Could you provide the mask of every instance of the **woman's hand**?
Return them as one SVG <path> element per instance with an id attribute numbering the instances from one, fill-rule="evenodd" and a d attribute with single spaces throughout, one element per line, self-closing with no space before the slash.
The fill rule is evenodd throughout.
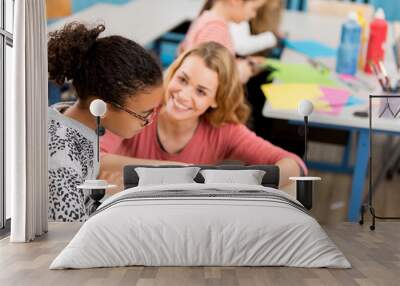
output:
<path id="1" fill-rule="evenodd" d="M 294 160 L 290 158 L 284 158 L 277 162 L 276 163 L 275 165 L 279 167 L 280 172 L 280 176 L 279 188 L 283 188 L 287 185 L 292 183 L 289 178 L 292 177 L 296 177 L 300 176 L 301 172 L 301 169 L 298 163 Z"/>

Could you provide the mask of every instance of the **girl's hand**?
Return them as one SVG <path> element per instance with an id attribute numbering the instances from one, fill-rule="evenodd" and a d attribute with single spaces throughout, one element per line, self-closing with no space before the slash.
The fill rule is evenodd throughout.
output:
<path id="1" fill-rule="evenodd" d="M 241 83 L 245 84 L 253 75 L 253 72 L 252 67 L 248 60 L 244 59 L 238 59 L 236 60 L 239 73 L 239 76 Z"/>
<path id="2" fill-rule="evenodd" d="M 252 63 L 250 64 L 257 65 L 262 65 L 266 64 L 267 59 L 265 57 L 261 56 L 250 56 L 246 58 L 248 59 L 248 61 Z"/>
<path id="3" fill-rule="evenodd" d="M 107 181 L 108 184 L 116 185 L 117 187 L 109 189 L 107 189 L 107 194 L 111 194 L 110 195 L 123 191 L 123 177 L 122 172 L 116 172 L 100 171 L 100 173 L 98 177 L 99 179 Z"/>
<path id="4" fill-rule="evenodd" d="M 267 59 L 265 57 L 259 56 L 250 56 L 246 58 L 252 68 L 252 74 L 253 76 L 256 75 L 265 69 L 267 63 Z"/>

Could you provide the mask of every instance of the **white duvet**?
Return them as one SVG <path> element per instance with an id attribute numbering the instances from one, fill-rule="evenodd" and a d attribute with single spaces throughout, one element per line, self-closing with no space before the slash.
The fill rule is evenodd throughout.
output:
<path id="1" fill-rule="evenodd" d="M 50 269 L 108 267 L 135 265 L 157 266 L 275 266 L 350 268 L 350 264 L 316 221 L 299 207 L 299 203 L 284 193 L 275 189 L 251 185 L 213 184 L 178 184 L 180 185 L 146 186 L 132 188 L 111 197 L 102 204 L 98 213 L 94 215 L 86 222 L 68 245 L 51 264 Z M 211 190 L 215 192 L 233 192 L 241 193 L 240 198 L 234 195 L 225 197 L 213 196 L 205 196 L 175 195 L 171 197 L 146 197 L 127 199 L 131 195 L 135 196 L 158 192 L 162 194 L 172 190 L 206 193 Z M 251 190 L 266 192 L 267 198 L 252 196 Z M 249 191 L 248 198 L 245 191 Z"/>

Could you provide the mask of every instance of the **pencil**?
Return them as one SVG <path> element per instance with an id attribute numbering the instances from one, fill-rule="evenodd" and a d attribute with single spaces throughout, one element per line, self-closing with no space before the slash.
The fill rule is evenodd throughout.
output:
<path id="1" fill-rule="evenodd" d="M 373 71 L 373 72 L 377 78 L 383 90 L 384 91 L 386 92 L 387 90 L 385 85 L 383 81 L 378 72 L 378 71 L 377 67 L 375 63 L 371 62 L 370 65 Z"/>

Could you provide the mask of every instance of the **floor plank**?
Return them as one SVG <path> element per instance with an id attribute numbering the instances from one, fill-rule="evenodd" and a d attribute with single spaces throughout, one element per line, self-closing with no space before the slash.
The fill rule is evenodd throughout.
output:
<path id="1" fill-rule="evenodd" d="M 353 268 L 348 270 L 338 269 L 314 269 L 279 267 L 132 267 L 105 268 L 78 270 L 49 270 L 48 268 L 53 259 L 70 240 L 79 228 L 81 224 L 69 223 L 51 223 L 48 234 L 29 244 L 8 243 L 8 238 L 0 241 L 0 285 L 53 285 L 125 285 L 148 286 L 168 286 L 193 285 L 198 286 L 221 285 L 235 286 L 294 285 L 398 285 L 398 273 L 400 273 L 400 224 L 396 222 L 380 222 L 376 230 L 372 233 L 367 225 L 362 226 L 350 223 L 344 223 L 323 226 L 327 233 L 343 252 L 352 264 Z"/>

